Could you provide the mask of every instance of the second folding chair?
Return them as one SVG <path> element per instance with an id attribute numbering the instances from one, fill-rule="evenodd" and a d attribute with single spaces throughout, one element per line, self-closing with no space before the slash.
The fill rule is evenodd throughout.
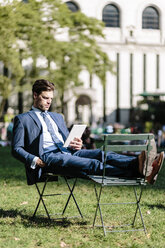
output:
<path id="1" fill-rule="evenodd" d="M 43 174 L 42 178 L 37 182 L 35 184 L 39 197 L 38 202 L 36 206 L 35 210 L 33 214 L 32 219 L 35 217 L 39 208 L 40 204 L 42 204 L 44 208 L 46 215 L 50 221 L 52 216 L 52 215 L 56 217 L 54 218 L 58 218 L 59 215 L 63 218 L 69 203 L 71 199 L 72 199 L 76 207 L 78 214 L 78 216 L 70 216 L 66 218 L 80 217 L 83 218 L 83 216 L 79 206 L 76 199 L 74 195 L 74 190 L 76 185 L 77 179 L 78 178 L 72 178 L 72 183 L 69 182 L 70 178 L 63 176 L 63 177 L 68 189 L 68 193 L 52 193 L 46 194 L 46 187 L 48 183 L 54 181 L 58 181 L 58 176 L 51 173 L 45 173 L 47 174 Z M 50 213 L 47 206 L 45 202 L 46 197 L 54 196 L 52 197 L 61 196 L 65 196 L 68 195 L 66 202 L 63 207 L 62 211 L 60 213 L 56 213 L 50 214 Z M 42 184 L 40 187 L 39 184 L 42 183 Z"/>

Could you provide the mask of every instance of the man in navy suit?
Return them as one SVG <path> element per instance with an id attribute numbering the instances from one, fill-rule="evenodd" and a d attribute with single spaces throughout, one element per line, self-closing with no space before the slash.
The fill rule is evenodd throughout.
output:
<path id="1" fill-rule="evenodd" d="M 12 151 L 13 156 L 25 163 L 28 184 L 32 184 L 36 182 L 44 172 L 52 172 L 58 174 L 71 176 L 84 177 L 90 174 L 101 175 L 103 171 L 103 153 L 100 149 L 88 150 L 82 149 L 82 140 L 76 137 L 70 143 L 69 148 L 64 148 L 63 145 L 68 135 L 68 130 L 61 114 L 49 112 L 48 111 L 51 105 L 54 93 L 54 84 L 44 79 L 40 79 L 35 82 L 32 89 L 33 97 L 33 105 L 31 110 L 15 117 L 13 130 Z M 145 158 L 145 154 L 143 151 L 138 157 L 121 155 L 113 152 L 107 154 L 106 164 L 107 162 L 105 171 L 107 176 L 127 176 L 132 177 L 142 174 Z M 160 164 L 163 159 L 161 153 L 154 162 L 156 165 L 152 171 L 148 178 L 149 183 L 153 183 L 153 179 L 160 169 Z"/>

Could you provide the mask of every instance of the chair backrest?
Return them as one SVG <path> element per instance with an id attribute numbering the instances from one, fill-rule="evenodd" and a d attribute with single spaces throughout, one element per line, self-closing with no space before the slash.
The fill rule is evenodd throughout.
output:
<path id="1" fill-rule="evenodd" d="M 147 158 L 146 160 L 145 177 L 146 175 L 148 163 L 149 154 L 152 149 L 151 140 L 154 139 L 154 135 L 151 133 L 147 133 L 145 134 L 103 134 L 103 144 L 102 149 L 105 153 L 104 152 L 105 156 L 108 151 L 120 152 L 130 154 L 128 153 L 137 152 L 146 151 Z"/>

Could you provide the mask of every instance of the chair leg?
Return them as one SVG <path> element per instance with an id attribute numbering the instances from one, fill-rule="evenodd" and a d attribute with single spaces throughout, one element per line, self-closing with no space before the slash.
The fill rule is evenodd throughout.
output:
<path id="1" fill-rule="evenodd" d="M 140 203 L 142 195 L 143 189 L 141 185 L 139 197 L 138 196 L 135 186 L 134 188 L 134 192 L 137 204 L 137 206 L 134 217 L 133 222 L 133 227 L 136 219 L 138 209 L 139 211 L 139 212 L 141 219 L 143 227 L 145 234 L 147 234 L 146 229 L 144 222 L 143 217 L 140 206 Z"/>
<path id="2" fill-rule="evenodd" d="M 116 203 L 100 203 L 103 186 L 101 184 L 100 189 L 97 190 L 96 185 L 94 185 L 95 193 L 97 202 L 96 211 L 95 209 L 95 214 L 93 222 L 93 228 L 94 226 L 98 227 L 102 227 L 104 232 L 104 234 L 105 236 L 107 232 L 120 232 L 137 231 L 144 231 L 146 235 L 147 234 L 146 229 L 143 218 L 140 206 L 140 203 L 142 195 L 143 188 L 141 185 L 140 189 L 140 193 L 138 194 L 137 195 L 137 191 L 135 187 L 133 187 L 136 200 L 136 202 Z M 102 205 L 111 205 L 113 204 L 117 204 L 115 205 L 124 204 L 136 204 L 137 207 L 136 208 L 132 224 L 128 224 L 117 226 L 113 226 L 115 228 L 127 226 L 131 226 L 130 225 L 134 226 L 137 215 L 138 210 L 139 211 L 141 219 L 142 225 L 143 225 L 143 229 L 134 229 L 116 230 L 106 230 L 106 228 L 111 227 L 113 227 L 111 226 L 105 226 L 102 213 L 101 206 Z M 100 214 L 101 225 L 95 225 L 96 219 L 98 214 L 98 210 Z"/>
<path id="3" fill-rule="evenodd" d="M 72 187 L 70 186 L 66 177 L 64 177 L 66 183 L 68 187 L 70 193 L 64 208 L 62 214 L 63 216 L 66 210 L 68 205 L 71 198 L 72 197 L 76 206 L 81 217 L 82 219 L 83 217 L 83 216 L 77 202 L 73 193 L 77 180 L 77 178 L 75 179 Z M 36 214 L 40 204 L 42 202 L 43 205 L 47 215 L 48 219 L 51 220 L 51 219 L 46 206 L 43 199 L 44 193 L 47 183 L 49 179 L 47 179 L 44 183 L 44 185 L 41 191 L 40 190 L 37 184 L 37 182 L 35 185 L 37 189 L 39 195 L 39 199 L 35 210 L 33 214 L 32 219 L 34 218 Z M 48 196 L 58 195 L 60 194 L 51 194 Z M 61 194 L 59 195 L 63 195 L 65 194 Z"/>
<path id="4" fill-rule="evenodd" d="M 106 230 L 104 224 L 102 213 L 101 209 L 100 204 L 101 195 L 103 186 L 101 184 L 100 188 L 99 195 L 97 189 L 96 190 L 96 185 L 94 184 L 95 193 L 96 197 L 97 203 L 95 214 L 93 222 L 93 228 L 95 225 L 95 223 L 97 215 L 98 210 L 99 208 L 100 217 L 102 225 L 103 231 L 104 231 L 104 235 L 106 235 Z"/>
<path id="5" fill-rule="evenodd" d="M 64 177 L 65 180 L 67 185 L 70 192 L 69 196 L 66 203 L 62 213 L 62 215 L 65 213 L 66 209 L 71 198 L 71 195 L 73 199 L 80 215 L 83 219 L 83 216 L 76 200 L 73 193 L 77 180 L 77 177 L 75 180 L 73 184 L 72 189 L 70 186 L 66 177 Z"/>
<path id="6" fill-rule="evenodd" d="M 37 184 L 37 182 L 35 185 L 39 194 L 40 197 L 39 198 L 36 208 L 32 217 L 33 219 L 35 216 L 37 211 L 41 201 L 42 201 L 44 207 L 47 215 L 50 221 L 50 216 L 47 209 L 43 199 L 43 195 L 46 187 L 47 181 L 48 180 L 46 180 L 43 187 L 42 191 L 40 192 L 39 188 Z"/>

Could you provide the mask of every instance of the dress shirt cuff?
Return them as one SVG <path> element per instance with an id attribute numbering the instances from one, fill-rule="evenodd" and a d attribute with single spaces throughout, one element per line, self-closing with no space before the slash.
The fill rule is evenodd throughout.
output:
<path id="1" fill-rule="evenodd" d="M 37 161 L 39 157 L 35 156 L 32 162 L 30 167 L 33 169 L 36 169 L 37 165 L 36 166 L 36 161 Z"/>

